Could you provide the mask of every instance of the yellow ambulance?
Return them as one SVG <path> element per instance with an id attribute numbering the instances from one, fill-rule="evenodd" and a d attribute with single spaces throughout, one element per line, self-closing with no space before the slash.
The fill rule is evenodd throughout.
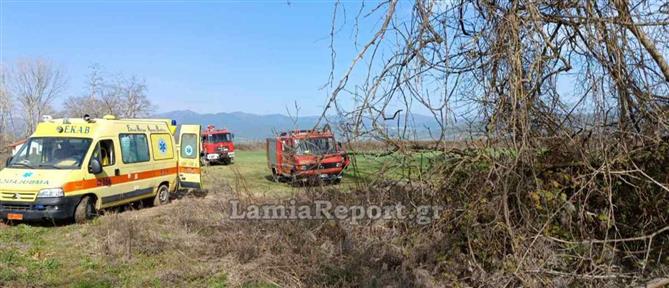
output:
<path id="1" fill-rule="evenodd" d="M 36 130 L 16 154 L 7 160 L 5 168 L 0 171 L 0 219 L 15 221 L 67 220 L 72 219 L 80 223 L 94 217 L 100 209 L 123 205 L 140 200 L 150 205 L 161 205 L 170 202 L 170 194 L 179 189 L 201 189 L 200 158 L 200 125 L 182 125 L 178 128 L 175 121 L 162 119 L 117 119 L 113 116 L 106 116 L 101 119 L 92 119 L 87 116 L 80 119 L 52 119 L 47 116 L 39 124 Z"/>

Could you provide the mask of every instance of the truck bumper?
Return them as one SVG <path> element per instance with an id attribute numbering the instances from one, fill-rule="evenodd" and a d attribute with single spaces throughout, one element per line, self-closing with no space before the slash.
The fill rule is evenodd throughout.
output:
<path id="1" fill-rule="evenodd" d="M 77 205 L 79 202 L 81 197 L 60 197 L 58 198 L 39 198 L 32 202 L 18 202 L 0 201 L 0 218 L 3 220 L 11 220 L 31 222 L 36 221 L 67 220 L 72 218 Z M 19 214 L 21 219 L 8 219 L 17 217 Z M 10 213 L 12 217 L 9 217 Z"/>
<path id="2" fill-rule="evenodd" d="M 341 180 L 342 178 L 343 169 L 339 168 L 334 169 L 324 169 L 314 170 L 298 171 L 294 174 L 298 180 L 307 180 L 320 179 L 326 181 L 330 181 Z"/>
<path id="3" fill-rule="evenodd" d="M 205 156 L 208 162 L 213 163 L 222 164 L 229 163 L 233 163 L 234 161 L 234 152 L 229 152 L 231 153 L 210 154 L 209 154 Z"/>

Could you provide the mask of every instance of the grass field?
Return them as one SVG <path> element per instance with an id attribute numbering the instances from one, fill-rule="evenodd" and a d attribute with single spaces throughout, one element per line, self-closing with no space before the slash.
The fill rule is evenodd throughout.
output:
<path id="1" fill-rule="evenodd" d="M 303 187 L 297 187 L 284 183 L 276 183 L 271 181 L 271 174 L 267 164 L 266 153 L 262 151 L 237 151 L 236 164 L 225 166 L 211 166 L 206 168 L 203 173 L 205 184 L 210 189 L 215 189 L 214 183 L 223 183 L 231 185 L 234 191 L 273 197 L 288 197 Z M 385 176 L 392 178 L 408 177 L 410 173 L 419 174 L 421 169 L 427 169 L 428 163 L 439 155 L 431 152 L 429 153 L 417 153 L 407 166 L 412 168 L 400 169 L 389 165 L 403 163 L 401 159 L 396 159 L 391 156 L 380 157 L 361 155 L 357 155 L 351 166 L 345 170 L 342 182 L 337 187 L 344 192 L 377 179 L 381 170 L 389 170 Z"/>
<path id="2" fill-rule="evenodd" d="M 0 225 L 0 287 L 159 287 L 172 286 L 205 287 L 230 287 L 230 267 L 220 263 L 225 260 L 183 256 L 191 249 L 197 249 L 198 241 L 207 241 L 208 235 L 190 231 L 187 224 L 179 222 L 185 217 L 194 221 L 210 221 L 213 225 L 222 219 L 220 215 L 197 215 L 199 205 L 209 205 L 225 191 L 275 197 L 288 197 L 304 187 L 294 187 L 285 183 L 275 183 L 270 180 L 264 151 L 238 151 L 236 164 L 225 166 L 210 166 L 203 170 L 205 186 L 211 193 L 203 199 L 187 198 L 163 207 L 143 209 L 102 216 L 87 224 L 55 227 L 22 224 L 13 226 Z M 363 182 L 373 179 L 375 175 L 373 171 L 381 166 L 381 162 L 360 156 L 357 162 L 358 170 L 367 173 L 355 173 L 353 168 L 348 170 L 342 183 L 336 187 L 344 192 Z M 243 280 L 233 280 L 233 286 L 252 287 L 274 287 L 270 284 Z M 122 252 L 126 250 L 139 252 Z M 233 189 L 226 189 L 228 185 Z"/>
<path id="3" fill-rule="evenodd" d="M 286 198 L 305 188 L 271 181 L 264 151 L 237 151 L 236 164 L 225 166 L 210 166 L 203 169 L 204 185 L 210 192 L 205 198 L 185 198 L 163 207 L 150 208 L 105 215 L 97 218 L 88 224 L 51 227 L 44 225 L 21 225 L 9 226 L 0 224 L 0 287 L 154 287 L 177 286 L 200 287 L 275 287 L 270 284 L 247 279 L 242 276 L 231 277 L 238 268 L 227 265 L 224 259 L 211 259 L 197 248 L 210 245 L 210 235 L 200 231 L 193 231 L 189 228 L 192 223 L 205 226 L 218 224 L 223 217 L 217 214 L 197 214 L 216 211 L 216 204 L 228 193 L 245 193 L 256 196 Z M 354 165 L 345 172 L 342 183 L 333 187 L 344 193 L 363 183 L 379 178 L 377 171 L 388 163 L 395 163 L 398 159 L 369 157 L 358 155 Z M 423 155 L 416 158 L 416 162 L 422 167 L 424 159 L 432 157 Z M 397 176 L 407 171 L 393 171 Z"/>
<path id="4" fill-rule="evenodd" d="M 237 156 L 235 164 L 225 166 L 221 165 L 210 166 L 205 168 L 203 174 L 205 185 L 209 189 L 217 189 L 211 186 L 217 183 L 223 183 L 232 186 L 234 191 L 272 197 L 283 197 L 290 196 L 298 190 L 304 188 L 295 186 L 285 183 L 276 183 L 271 180 L 271 174 L 267 164 L 266 152 L 262 151 L 236 151 Z M 342 183 L 337 186 L 343 190 L 348 190 L 359 184 L 363 181 L 367 181 L 373 173 L 369 172 L 355 177 L 354 168 L 346 169 Z M 364 159 L 359 165 L 358 170 L 371 171 L 375 165 L 370 159 Z"/>
<path id="5" fill-rule="evenodd" d="M 184 265 L 188 266 L 188 279 L 179 283 L 197 287 L 227 287 L 227 272 L 211 268 L 212 264 L 179 255 L 177 251 L 167 251 L 153 255 L 138 253 L 127 259 L 116 259 L 111 255 L 106 255 L 109 244 L 99 237 L 100 230 L 116 229 L 114 222 L 119 219 L 143 221 L 154 217 L 158 218 L 172 210 L 188 201 L 205 201 L 205 199 L 184 199 L 164 207 L 150 208 L 99 217 L 90 223 L 82 225 L 68 225 L 56 227 L 40 224 L 8 226 L 0 224 L 0 287 L 52 287 L 56 286 L 75 287 L 165 287 L 166 273 L 183 274 L 183 271 L 170 272 L 171 269 L 178 269 Z M 289 185 L 271 182 L 264 178 L 265 173 L 264 152 L 238 152 L 239 158 L 236 164 L 228 166 L 213 166 L 204 169 L 205 185 L 214 183 L 235 185 L 250 191 L 261 191 L 284 195 L 293 189 Z M 180 237 L 176 229 L 173 235 L 165 232 L 159 237 L 167 241 Z M 262 283 L 244 283 L 243 287 L 273 287 Z M 218 193 L 219 187 L 207 186 L 214 196 Z"/>

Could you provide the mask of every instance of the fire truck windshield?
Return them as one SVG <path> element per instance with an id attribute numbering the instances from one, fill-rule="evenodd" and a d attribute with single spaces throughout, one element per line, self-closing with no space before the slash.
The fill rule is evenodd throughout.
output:
<path id="1" fill-rule="evenodd" d="M 334 138 L 313 138 L 309 139 L 305 139 L 295 140 L 296 153 L 299 155 L 318 155 L 331 154 L 336 152 L 336 144 Z"/>
<path id="2" fill-rule="evenodd" d="M 211 143 L 230 142 L 232 141 L 232 137 L 230 133 L 222 133 L 218 134 L 211 134 L 207 136 L 207 138 L 206 142 Z"/>

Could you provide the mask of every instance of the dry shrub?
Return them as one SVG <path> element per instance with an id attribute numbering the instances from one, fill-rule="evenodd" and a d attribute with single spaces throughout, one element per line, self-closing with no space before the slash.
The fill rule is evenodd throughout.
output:
<path id="1" fill-rule="evenodd" d="M 582 144 L 581 140 L 553 139 L 549 143 L 561 143 L 518 153 L 511 148 L 471 149 L 445 154 L 443 161 L 436 161 L 422 181 L 375 181 L 368 187 L 349 193 L 322 193 L 313 198 L 348 204 L 381 204 L 396 203 L 442 205 L 447 210 L 438 221 L 426 226 L 420 226 L 405 222 L 378 222 L 347 226 L 340 223 L 333 228 L 339 237 L 306 227 L 301 230 L 314 232 L 317 240 L 311 244 L 321 247 L 341 241 L 340 247 L 350 247 L 332 254 L 343 256 L 308 265 L 315 273 L 310 276 L 296 276 L 309 285 L 334 286 L 391 284 L 425 286 L 442 285 L 559 287 L 570 285 L 598 287 L 635 285 L 665 275 L 669 269 L 669 259 L 665 253 L 669 246 L 668 220 L 669 193 L 650 179 L 667 179 L 667 162 L 665 157 L 669 144 L 636 147 L 632 153 L 622 147 L 607 149 L 609 160 L 604 154 Z M 332 278 L 313 278 L 313 275 L 328 275 L 332 268 L 336 272 Z M 300 229 L 294 225 L 279 223 L 280 229 Z M 296 257 L 314 254 L 310 250 L 302 251 Z M 611 170 L 592 169 L 604 166 Z M 617 181 L 609 180 L 613 174 Z"/>
<path id="2" fill-rule="evenodd" d="M 92 228 L 100 251 L 115 261 L 133 261 L 133 256 L 166 257 L 173 266 L 157 275 L 166 284 L 183 285 L 224 272 L 233 287 L 258 282 L 274 283 L 283 287 L 395 287 L 506 286 L 549 287 L 581 286 L 600 287 L 639 284 L 669 272 L 669 233 L 651 234 L 667 225 L 669 194 L 643 177 L 624 175 L 617 184 L 608 181 L 605 174 L 591 168 L 603 165 L 602 154 L 590 152 L 577 141 L 564 141 L 561 145 L 545 146 L 522 155 L 511 149 L 472 148 L 444 154 L 440 161 L 433 161 L 420 181 L 387 180 L 380 171 L 377 181 L 345 194 L 334 187 L 306 187 L 293 196 L 298 203 L 313 206 L 313 200 L 328 200 L 334 205 L 438 205 L 446 208 L 439 218 L 426 225 L 418 225 L 411 218 L 355 222 L 330 220 L 286 220 L 262 221 L 229 219 L 224 211 L 232 198 L 238 198 L 243 205 L 275 203 L 285 203 L 286 199 L 256 196 L 232 190 L 227 183 L 215 182 L 221 190 L 211 191 L 205 199 L 185 198 L 165 207 L 104 216 Z M 666 159 L 655 155 L 666 154 L 669 144 L 637 148 L 631 157 L 608 162 L 612 171 L 626 171 L 633 161 L 653 177 L 667 177 Z M 605 209 L 612 206 L 616 208 L 611 214 Z M 185 260 L 196 265 L 181 265 Z"/>
<path id="3" fill-rule="evenodd" d="M 474 145 L 471 143 L 467 143 L 463 141 L 442 141 L 442 142 L 427 140 L 399 141 L 396 143 L 390 143 L 379 141 L 367 140 L 369 141 L 355 141 L 344 144 L 346 149 L 349 151 L 357 153 L 376 153 L 386 151 L 396 151 L 401 147 L 410 151 L 422 151 L 435 149 L 437 147 L 445 147 L 459 149 L 463 149 L 467 147 L 467 145 Z M 235 142 L 235 148 L 240 151 L 261 151 L 266 149 L 264 141 Z"/>
<path id="4" fill-rule="evenodd" d="M 265 145 L 266 145 L 264 141 L 249 141 L 247 142 L 239 142 L 235 143 L 235 149 L 241 151 L 257 151 L 264 150 L 266 149 Z"/>
<path id="5" fill-rule="evenodd" d="M 404 149 L 410 151 L 421 151 L 439 149 L 446 147 L 450 149 L 463 149 L 471 145 L 476 145 L 465 141 L 444 141 L 422 140 L 400 140 L 387 142 L 381 141 L 369 141 L 352 141 L 346 144 L 348 149 L 352 151 L 367 152 L 373 152 L 395 150 Z"/>

